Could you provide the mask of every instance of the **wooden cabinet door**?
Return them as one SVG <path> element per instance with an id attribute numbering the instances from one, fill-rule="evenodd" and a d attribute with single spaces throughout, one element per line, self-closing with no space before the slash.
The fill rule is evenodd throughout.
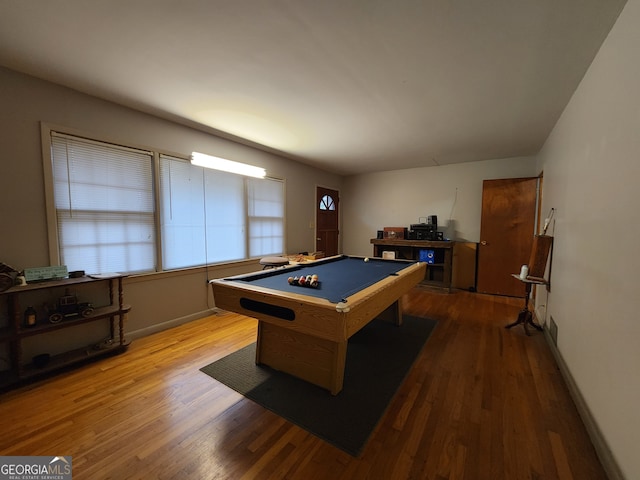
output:
<path id="1" fill-rule="evenodd" d="M 478 272 L 477 291 L 481 293 L 521 297 L 525 295 L 525 285 L 511 275 L 515 273 L 519 273 L 521 266 L 529 261 L 534 233 L 538 177 L 512 179 L 484 180 L 483 186 L 480 242 L 478 248 Z"/>

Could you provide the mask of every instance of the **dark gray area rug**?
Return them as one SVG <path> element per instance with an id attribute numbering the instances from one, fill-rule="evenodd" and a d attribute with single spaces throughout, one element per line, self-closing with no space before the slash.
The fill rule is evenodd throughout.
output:
<path id="1" fill-rule="evenodd" d="M 343 390 L 334 397 L 326 390 L 268 367 L 255 365 L 255 343 L 202 368 L 203 372 L 266 408 L 352 455 L 358 457 L 436 324 L 434 320 L 404 315 L 404 325 L 398 327 L 389 322 L 375 319 L 349 339 Z"/>

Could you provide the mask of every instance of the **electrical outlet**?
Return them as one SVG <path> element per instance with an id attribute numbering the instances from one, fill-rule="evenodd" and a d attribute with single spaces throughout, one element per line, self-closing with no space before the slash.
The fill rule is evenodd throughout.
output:
<path id="1" fill-rule="evenodd" d="M 558 327 L 552 316 L 550 316 L 550 321 L 549 332 L 554 344 L 554 345 L 558 346 L 557 345 Z"/>

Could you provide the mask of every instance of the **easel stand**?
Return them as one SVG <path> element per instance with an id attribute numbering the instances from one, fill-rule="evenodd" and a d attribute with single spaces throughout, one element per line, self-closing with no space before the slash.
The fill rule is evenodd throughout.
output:
<path id="1" fill-rule="evenodd" d="M 529 309 L 529 301 L 532 288 L 532 285 L 542 285 L 546 284 L 546 280 L 529 277 L 525 279 L 520 278 L 520 276 L 516 274 L 511 275 L 525 284 L 526 290 L 524 307 L 519 313 L 516 321 L 506 326 L 505 328 L 510 328 L 520 324 L 522 324 L 526 335 L 531 335 L 527 326 L 531 326 L 540 331 L 544 331 L 542 327 L 533 321 L 533 314 Z"/>

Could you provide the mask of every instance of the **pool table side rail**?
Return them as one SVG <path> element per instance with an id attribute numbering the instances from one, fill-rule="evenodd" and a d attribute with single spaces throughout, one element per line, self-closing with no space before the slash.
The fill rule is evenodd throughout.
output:
<path id="1" fill-rule="evenodd" d="M 341 336 L 340 319 L 341 314 L 336 311 L 335 305 L 324 299 L 294 294 L 284 294 L 275 290 L 249 285 L 244 282 L 236 282 L 225 280 L 213 280 L 209 282 L 212 287 L 215 304 L 217 308 L 245 315 L 263 321 L 319 337 L 333 340 Z M 242 303 L 245 299 L 292 310 L 295 314 L 295 320 L 287 320 L 256 310 L 245 308 Z"/>
<path id="2" fill-rule="evenodd" d="M 426 272 L 427 264 L 420 261 L 402 270 L 396 275 L 391 275 L 373 285 L 362 290 L 349 297 L 347 303 L 352 307 L 346 318 L 346 339 L 350 337 L 396 302 L 400 301 L 401 297 L 423 280 Z"/>
<path id="3" fill-rule="evenodd" d="M 410 264 L 395 275 L 390 275 L 382 280 L 346 298 L 349 312 L 338 312 L 334 303 L 322 298 L 286 292 L 250 284 L 241 280 L 227 279 L 210 280 L 216 307 L 241 314 L 277 325 L 285 326 L 290 329 L 335 341 L 346 340 L 416 285 L 425 277 L 426 263 L 419 262 Z M 266 304 L 293 310 L 296 319 L 291 321 L 258 311 L 247 309 L 242 305 L 243 299 L 248 299 Z"/>

